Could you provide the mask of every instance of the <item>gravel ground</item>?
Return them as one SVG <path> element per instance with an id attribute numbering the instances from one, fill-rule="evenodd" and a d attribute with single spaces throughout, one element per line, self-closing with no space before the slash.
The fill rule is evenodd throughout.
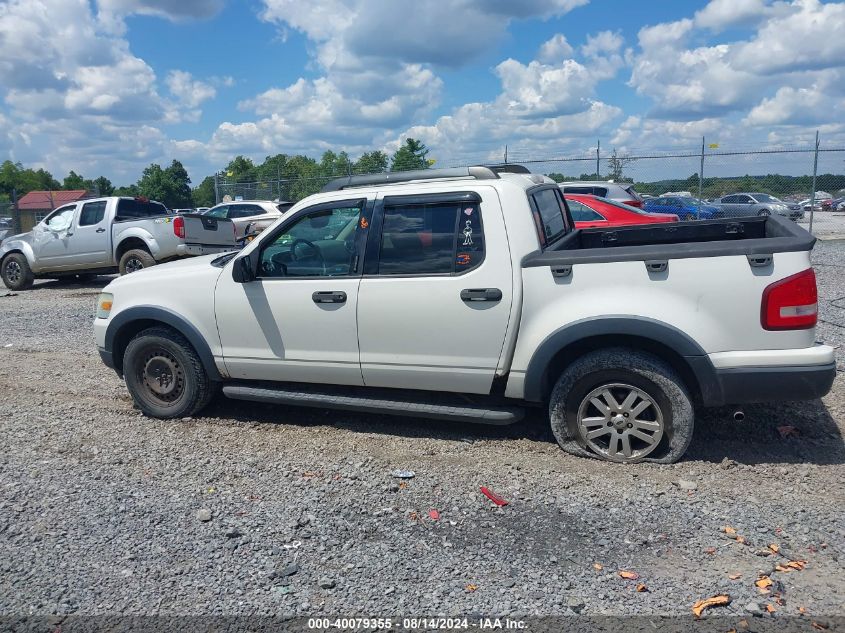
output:
<path id="1" fill-rule="evenodd" d="M 747 407 L 745 423 L 733 423 L 728 409 L 699 412 L 696 434 L 686 460 L 672 466 L 618 466 L 568 456 L 558 449 L 541 415 L 506 429 L 239 403 L 219 397 L 199 418 L 168 422 L 144 418 L 133 408 L 122 382 L 100 362 L 92 344 L 90 322 L 94 297 L 107 279 L 88 285 L 44 281 L 35 290 L 0 299 L 0 615 L 51 614 L 299 614 L 303 615 L 564 614 L 688 614 L 695 600 L 729 593 L 731 605 L 711 610 L 713 614 L 797 615 L 802 608 L 813 619 L 845 615 L 845 519 L 843 515 L 845 378 L 841 375 L 824 401 Z M 819 242 L 814 254 L 823 304 L 819 338 L 837 346 L 845 342 L 845 242 Z M 479 493 L 484 485 L 511 502 L 500 509 Z M 775 583 L 766 595 L 754 585 L 761 572 Z M 807 561 L 804 570 L 775 571 L 791 560 Z M 395 469 L 411 469 L 416 475 L 403 481 L 391 475 Z M 794 426 L 797 434 L 782 438 L 776 427 Z M 620 578 L 619 570 L 636 572 L 638 580 Z"/>

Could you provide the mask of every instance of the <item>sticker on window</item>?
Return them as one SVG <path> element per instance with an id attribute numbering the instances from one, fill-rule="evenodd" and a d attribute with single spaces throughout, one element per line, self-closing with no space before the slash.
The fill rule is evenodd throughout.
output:
<path id="1" fill-rule="evenodd" d="M 463 231 L 464 239 L 463 245 L 468 246 L 473 244 L 472 236 L 473 234 L 472 225 L 471 227 L 472 221 L 468 219 L 465 224 L 465 227 Z"/>
<path id="2" fill-rule="evenodd" d="M 467 265 L 471 263 L 471 258 L 470 254 L 466 253 L 457 253 L 456 263 L 459 265 Z"/>

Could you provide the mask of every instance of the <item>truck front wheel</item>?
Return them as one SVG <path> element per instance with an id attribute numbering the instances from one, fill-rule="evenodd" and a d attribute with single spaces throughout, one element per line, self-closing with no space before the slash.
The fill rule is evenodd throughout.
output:
<path id="1" fill-rule="evenodd" d="M 32 287 L 34 280 L 34 276 L 26 258 L 22 253 L 14 252 L 3 259 L 0 271 L 0 275 L 6 287 L 11 290 L 25 290 Z"/>
<path id="2" fill-rule="evenodd" d="M 119 261 L 119 274 L 124 275 L 153 266 L 157 263 L 150 253 L 142 249 L 131 249 L 122 255 Z"/>
<path id="3" fill-rule="evenodd" d="M 209 379 L 197 354 L 188 341 L 176 331 L 163 327 L 156 327 L 142 331 L 131 340 L 126 349 L 123 360 L 123 369 L 127 386 L 136 405 L 148 416 L 165 419 L 192 415 L 206 406 L 213 396 L 215 384 Z"/>
<path id="4" fill-rule="evenodd" d="M 674 464 L 684 454 L 692 438 L 694 415 L 691 399 L 681 378 L 666 362 L 650 354 L 625 348 L 608 348 L 586 354 L 567 367 L 555 385 L 550 398 L 549 411 L 552 430 L 560 446 L 573 455 L 598 458 L 608 461 L 626 463 L 645 461 Z"/>

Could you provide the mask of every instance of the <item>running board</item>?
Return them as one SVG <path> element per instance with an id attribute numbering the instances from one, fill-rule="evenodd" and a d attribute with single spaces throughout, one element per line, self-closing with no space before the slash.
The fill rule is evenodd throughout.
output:
<path id="1" fill-rule="evenodd" d="M 408 398 L 388 398 L 354 394 L 350 395 L 276 388 L 253 387 L 240 385 L 225 385 L 222 390 L 225 396 L 231 399 L 298 406 L 345 410 L 369 413 L 418 417 L 424 418 L 498 425 L 510 425 L 523 419 L 524 411 L 517 407 L 496 407 L 477 405 L 469 402 L 449 405 L 431 404 Z"/>

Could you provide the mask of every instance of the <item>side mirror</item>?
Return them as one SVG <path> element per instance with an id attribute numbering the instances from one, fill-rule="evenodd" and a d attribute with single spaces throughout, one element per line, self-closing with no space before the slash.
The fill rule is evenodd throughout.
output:
<path id="1" fill-rule="evenodd" d="M 247 255 L 236 258 L 233 263 L 232 275 L 233 279 L 236 283 L 247 283 L 255 280 L 256 276 L 255 270 L 252 264 L 251 257 Z"/>

